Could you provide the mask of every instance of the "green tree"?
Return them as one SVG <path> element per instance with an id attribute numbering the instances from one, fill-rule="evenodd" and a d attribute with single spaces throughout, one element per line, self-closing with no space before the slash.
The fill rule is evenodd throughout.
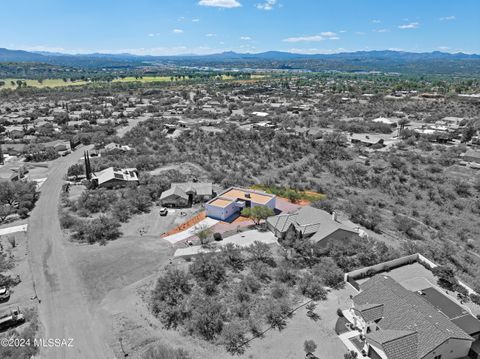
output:
<path id="1" fill-rule="evenodd" d="M 207 240 L 211 237 L 212 233 L 212 230 L 208 227 L 204 225 L 205 226 L 200 226 L 197 230 L 195 234 L 199 239 L 201 244 L 204 245 L 209 242 Z"/>
<path id="2" fill-rule="evenodd" d="M 256 206 L 252 208 L 244 208 L 241 213 L 243 217 L 244 216 L 247 217 L 253 220 L 253 222 L 257 225 L 259 225 L 262 220 L 266 220 L 267 218 L 272 216 L 276 213 L 271 208 L 263 206 Z"/>

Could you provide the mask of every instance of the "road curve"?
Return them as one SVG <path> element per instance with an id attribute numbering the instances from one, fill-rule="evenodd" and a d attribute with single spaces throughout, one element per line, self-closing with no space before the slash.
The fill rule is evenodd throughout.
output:
<path id="1" fill-rule="evenodd" d="M 103 339 L 102 324 L 95 321 L 84 295 L 80 281 L 70 263 L 64 242 L 63 234 L 60 226 L 58 212 L 59 199 L 65 175 L 69 166 L 77 162 L 83 155 L 83 151 L 91 147 L 82 147 L 69 155 L 51 162 L 51 169 L 48 178 L 42 186 L 40 198 L 30 216 L 27 236 L 29 249 L 29 261 L 36 290 L 39 300 L 39 318 L 43 328 L 41 337 L 47 339 L 73 339 L 73 347 L 51 347 L 45 346 L 40 349 L 40 357 L 51 359 L 93 359 L 114 358 L 114 354 Z"/>

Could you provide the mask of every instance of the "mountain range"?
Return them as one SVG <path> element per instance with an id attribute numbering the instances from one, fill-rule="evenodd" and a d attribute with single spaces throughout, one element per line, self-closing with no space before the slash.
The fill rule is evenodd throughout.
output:
<path id="1" fill-rule="evenodd" d="M 69 54 L 45 52 L 37 52 L 0 48 L 0 62 L 19 62 L 24 63 L 31 62 L 65 66 L 90 67 L 115 67 L 144 66 L 150 64 L 165 63 L 184 66 L 216 66 L 293 69 L 318 70 L 367 71 L 397 71 L 402 72 L 415 70 L 440 73 L 451 72 L 465 72 L 464 70 L 480 73 L 480 55 L 476 54 L 433 52 L 427 52 L 419 53 L 387 50 L 381 51 L 367 51 L 347 52 L 331 54 L 304 54 L 276 51 L 270 51 L 258 53 L 239 53 L 231 51 L 207 55 L 147 56 L 142 56 L 125 53 L 119 54 L 108 54 L 98 53 L 73 55 Z"/>

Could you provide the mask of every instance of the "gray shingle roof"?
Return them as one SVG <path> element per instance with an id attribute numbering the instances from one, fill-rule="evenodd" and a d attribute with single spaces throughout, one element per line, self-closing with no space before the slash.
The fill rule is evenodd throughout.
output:
<path id="1" fill-rule="evenodd" d="M 368 322 L 372 321 L 376 321 L 382 318 L 383 317 L 384 305 L 382 304 L 373 303 L 365 304 L 356 306 L 356 307 L 360 312 L 363 318 Z"/>
<path id="2" fill-rule="evenodd" d="M 171 188 L 176 187 L 180 187 L 183 191 L 187 192 L 192 191 L 196 193 L 197 195 L 202 196 L 208 196 L 213 194 L 213 187 L 212 183 L 192 182 L 187 182 L 183 183 L 173 183 L 171 184 Z"/>
<path id="3" fill-rule="evenodd" d="M 385 275 L 377 275 L 361 285 L 361 292 L 353 298 L 355 306 L 360 305 L 379 303 L 384 304 L 384 311 L 383 318 L 377 323 L 382 330 L 395 330 L 412 331 L 418 333 L 418 343 L 417 358 L 421 358 L 449 339 L 454 338 L 473 341 L 473 339 L 457 326 L 451 322 L 445 315 L 435 309 L 432 305 L 416 294 L 406 289 L 390 277 Z"/>
<path id="4" fill-rule="evenodd" d="M 316 243 L 339 229 L 342 229 L 356 234 L 357 232 L 353 229 L 337 221 L 332 220 L 332 215 L 325 211 L 310 206 L 306 206 L 301 208 L 292 214 L 282 214 L 277 216 L 269 217 L 266 221 L 277 230 L 283 233 L 286 232 L 291 225 L 295 226 L 296 230 L 306 236 L 313 234 L 312 239 Z"/>
<path id="5" fill-rule="evenodd" d="M 389 359 L 417 359 L 418 343 L 418 335 L 415 331 L 401 330 L 380 330 L 367 334 L 367 341 L 375 346 L 379 346 L 385 353 Z"/>
<path id="6" fill-rule="evenodd" d="M 161 200 L 165 199 L 173 195 L 175 195 L 181 198 L 188 200 L 188 196 L 185 192 L 184 190 L 179 187 L 173 187 L 163 192 L 162 193 L 160 197 Z"/>

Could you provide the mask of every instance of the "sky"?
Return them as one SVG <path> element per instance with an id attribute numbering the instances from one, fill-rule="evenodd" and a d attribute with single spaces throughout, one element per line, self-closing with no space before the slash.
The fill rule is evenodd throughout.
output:
<path id="1" fill-rule="evenodd" d="M 129 53 L 141 55 L 207 54 L 226 51 L 247 52 L 253 53 L 273 50 L 301 53 L 331 53 L 367 50 L 394 50 L 418 52 L 442 51 L 451 52 L 480 53 L 480 0 L 0 0 L 0 47 L 33 51 L 46 51 L 68 53 Z"/>

